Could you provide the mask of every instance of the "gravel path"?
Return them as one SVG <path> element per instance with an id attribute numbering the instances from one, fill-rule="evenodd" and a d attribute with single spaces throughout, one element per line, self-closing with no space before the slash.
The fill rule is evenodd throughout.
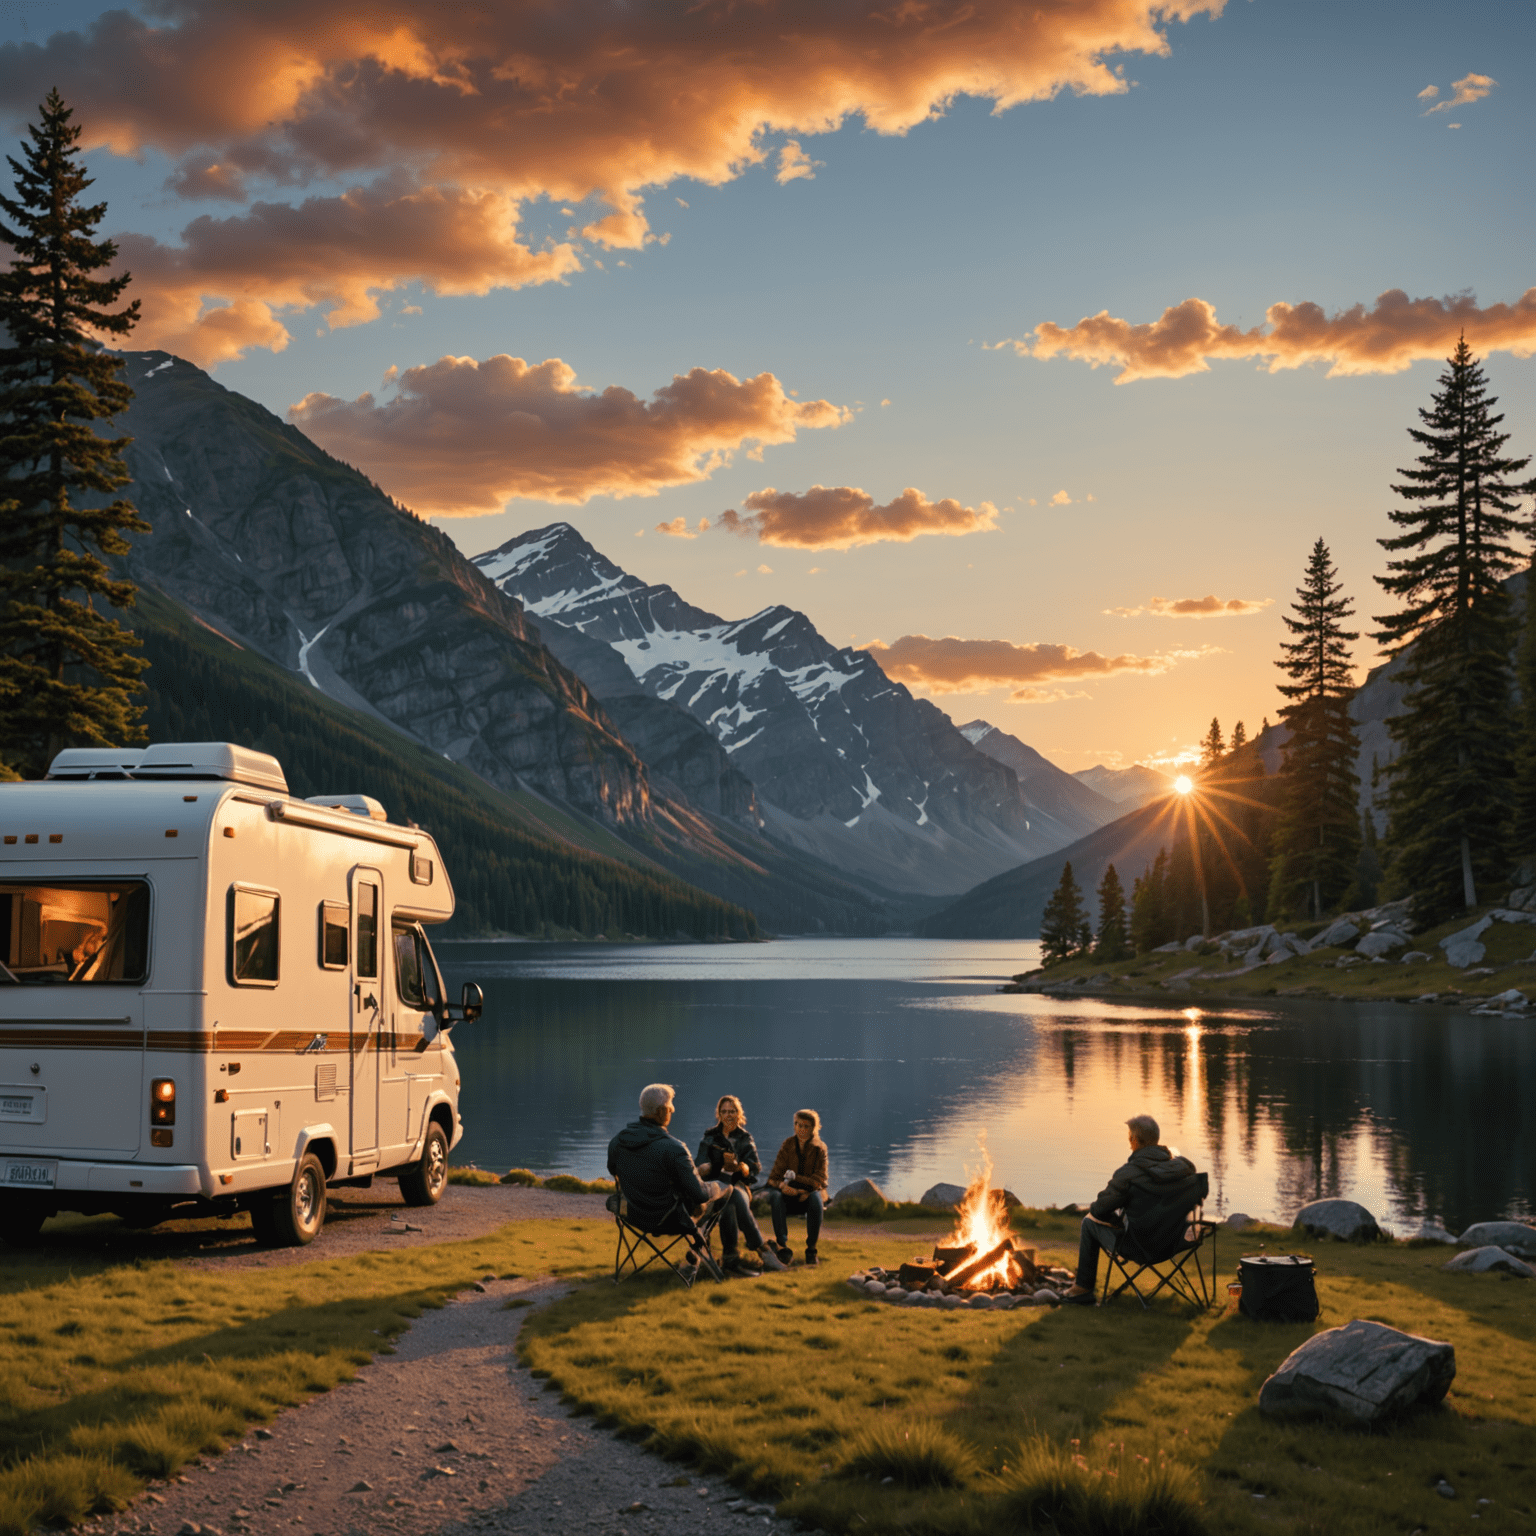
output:
<path id="1" fill-rule="evenodd" d="M 506 1310 L 507 1299 L 522 1296 L 541 1306 L 564 1292 L 558 1282 L 489 1281 L 422 1317 L 399 1339 L 395 1355 L 376 1357 L 353 1381 L 288 1412 L 221 1456 L 195 1464 L 172 1482 L 157 1484 L 132 1508 L 93 1526 L 114 1536 L 373 1536 L 592 1532 L 596 1536 L 705 1536 L 798 1528 L 711 1478 L 699 1478 L 571 1414 L 517 1363 L 514 1340 L 529 1309 Z"/>

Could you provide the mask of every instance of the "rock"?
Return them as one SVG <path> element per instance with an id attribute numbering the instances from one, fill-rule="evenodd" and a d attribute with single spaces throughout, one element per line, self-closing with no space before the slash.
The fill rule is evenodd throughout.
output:
<path id="1" fill-rule="evenodd" d="M 1442 1269 L 1455 1272 L 1484 1273 L 1498 1270 L 1522 1278 L 1536 1278 L 1536 1269 L 1519 1258 L 1500 1247 L 1490 1245 L 1475 1248 L 1460 1253 L 1443 1265 Z"/>
<path id="2" fill-rule="evenodd" d="M 1445 1228 L 1438 1218 L 1432 1216 L 1423 1222 L 1417 1232 L 1413 1234 L 1413 1239 L 1419 1241 L 1428 1241 L 1447 1244 L 1456 1244 L 1456 1237 Z"/>
<path id="3" fill-rule="evenodd" d="M 257 1428 L 254 1432 L 254 1437 L 260 1441 L 272 1441 L 275 1437 L 273 1432 L 264 1428 Z"/>
<path id="4" fill-rule="evenodd" d="M 1255 1219 L 1245 1213 L 1237 1212 L 1231 1214 L 1225 1219 L 1223 1226 L 1235 1232 L 1255 1223 Z"/>
<path id="5" fill-rule="evenodd" d="M 1046 1305 L 1057 1305 L 1060 1301 L 1060 1297 L 1055 1291 L 1042 1286 L 1033 1293 L 1034 1303 Z"/>
<path id="6" fill-rule="evenodd" d="M 1524 1258 L 1536 1260 L 1536 1226 L 1519 1221 L 1493 1221 L 1474 1224 L 1461 1233 L 1457 1240 L 1460 1247 L 1469 1248 L 1493 1245 Z"/>
<path id="7" fill-rule="evenodd" d="M 1360 930 L 1356 924 L 1347 918 L 1340 918 L 1313 938 L 1310 942 L 1308 948 L 1313 951 L 1327 947 L 1340 947 L 1348 944 L 1359 936 Z"/>
<path id="8" fill-rule="evenodd" d="M 423 1476 L 429 1478 L 451 1478 L 457 1475 L 455 1469 L 439 1465 L 431 1467 Z"/>
<path id="9" fill-rule="evenodd" d="M 872 1297 L 877 1297 L 882 1295 L 887 1287 L 880 1281 L 871 1280 L 866 1283 L 864 1288 L 866 1294 Z"/>
<path id="10" fill-rule="evenodd" d="M 1407 936 L 1391 928 L 1374 929 L 1361 937 L 1355 948 L 1354 952 L 1367 958 L 1383 957 L 1395 950 L 1406 947 L 1410 942 Z"/>
<path id="11" fill-rule="evenodd" d="M 979 1292 L 972 1295 L 969 1299 L 968 1304 L 971 1309 L 981 1310 L 993 1308 L 994 1302 L 993 1298 L 989 1293 Z"/>
<path id="12" fill-rule="evenodd" d="M 1475 923 L 1440 940 L 1439 945 L 1444 951 L 1448 963 L 1457 968 L 1466 968 L 1482 960 L 1486 953 L 1485 947 L 1479 942 L 1481 936 L 1492 924 L 1492 917 L 1484 916 Z"/>
<path id="13" fill-rule="evenodd" d="M 1529 1006 L 1528 997 L 1516 988 L 1510 988 L 1505 991 L 1490 998 L 1488 1002 L 1507 1008 L 1518 1008 L 1522 1009 Z"/>
<path id="14" fill-rule="evenodd" d="M 1525 911 L 1508 908 L 1496 909 L 1489 914 L 1493 921 L 1509 924 L 1527 924 L 1536 923 L 1536 912 Z"/>
<path id="15" fill-rule="evenodd" d="M 1435 1492 L 1440 1496 L 1448 1500 L 1456 1499 L 1456 1489 L 1442 1476 L 1435 1485 Z"/>
<path id="16" fill-rule="evenodd" d="M 862 1294 L 866 1293 L 868 1282 L 860 1277 L 850 1277 L 846 1283 L 850 1288 L 854 1289 Z"/>
<path id="17" fill-rule="evenodd" d="M 203 1536 L 203 1527 L 195 1522 L 188 1521 L 183 1523 L 176 1536 Z"/>
<path id="18" fill-rule="evenodd" d="M 994 1298 L 993 1303 L 994 1309 L 1001 1310 L 1011 1310 L 1020 1304 L 1021 1298 L 1011 1293 L 1005 1293 Z"/>
<path id="19" fill-rule="evenodd" d="M 1440 994 L 1436 992 L 1431 992 L 1422 994 L 1412 1000 L 1415 1003 L 1434 1003 L 1439 1001 Z M 1426 956 L 1423 958 L 1430 958 Z"/>
<path id="20" fill-rule="evenodd" d="M 1379 1228 L 1372 1214 L 1356 1202 L 1343 1199 L 1326 1199 L 1311 1203 L 1303 1208 L 1294 1219 L 1293 1225 L 1312 1235 L 1327 1235 L 1343 1241 L 1371 1241 L 1379 1237 Z"/>
<path id="21" fill-rule="evenodd" d="M 1432 958 L 1430 953 L 1414 949 L 1399 957 L 1399 963 L 1416 963 L 1428 961 Z"/>
<path id="22" fill-rule="evenodd" d="M 965 1298 L 958 1295 L 946 1295 L 941 1298 L 941 1305 L 946 1308 L 952 1310 L 966 1306 Z"/>
<path id="23" fill-rule="evenodd" d="M 1291 1353 L 1259 1391 L 1259 1408 L 1266 1414 L 1287 1417 L 1317 1415 L 1340 1417 L 1358 1423 L 1372 1423 L 1419 1405 L 1433 1405 L 1444 1398 L 1456 1374 L 1454 1346 L 1431 1340 L 1366 1320 L 1357 1320 L 1314 1336 Z"/>
<path id="24" fill-rule="evenodd" d="M 1536 905 L 1536 885 L 1524 885 L 1511 890 L 1506 903 L 1507 907 L 1519 911 L 1529 910 Z"/>
<path id="25" fill-rule="evenodd" d="M 906 1299 L 910 1293 L 899 1285 L 893 1285 L 885 1288 L 882 1300 L 889 1302 L 900 1302 Z"/>
<path id="26" fill-rule="evenodd" d="M 885 1201 L 886 1197 L 881 1189 L 870 1179 L 865 1177 L 846 1185 L 836 1191 L 832 1198 L 834 1202 L 846 1200 L 858 1200 Z"/>
<path id="27" fill-rule="evenodd" d="M 965 1187 L 946 1183 L 937 1183 L 922 1195 L 919 1203 L 923 1206 L 936 1209 L 954 1210 L 964 1198 L 966 1191 Z"/>
<path id="28" fill-rule="evenodd" d="M 1171 941 L 1163 945 L 1157 947 L 1151 952 L 1159 954 L 1171 954 L 1180 952 L 1184 946 L 1180 941 Z"/>
<path id="29" fill-rule="evenodd" d="M 365 1480 L 360 1480 L 347 1490 L 350 1493 L 363 1493 L 373 1491 L 373 1486 Z M 237 1515 L 241 1512 L 237 1511 Z"/>
<path id="30" fill-rule="evenodd" d="M 927 1303 L 928 1299 L 927 1294 L 921 1291 L 911 1291 L 906 1294 L 903 1300 L 906 1305 L 923 1305 Z"/>

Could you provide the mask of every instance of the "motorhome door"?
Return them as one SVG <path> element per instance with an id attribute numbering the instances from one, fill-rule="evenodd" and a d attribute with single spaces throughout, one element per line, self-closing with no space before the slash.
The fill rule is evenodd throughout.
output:
<path id="1" fill-rule="evenodd" d="M 351 873 L 352 916 L 354 929 L 350 1048 L 351 1076 L 350 1109 L 353 1172 L 361 1172 L 377 1161 L 379 1141 L 380 1035 L 385 1017 L 385 1001 L 381 962 L 384 958 L 380 924 L 383 908 L 383 877 L 377 869 L 358 866 Z"/>

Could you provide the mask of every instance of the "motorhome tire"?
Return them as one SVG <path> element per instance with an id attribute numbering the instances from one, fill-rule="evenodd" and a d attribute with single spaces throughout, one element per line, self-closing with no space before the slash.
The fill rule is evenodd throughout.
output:
<path id="1" fill-rule="evenodd" d="M 278 1246 L 305 1246 L 316 1238 L 324 1224 L 327 1202 L 326 1181 L 323 1166 L 314 1154 L 306 1153 L 300 1160 L 288 1190 L 280 1195 L 274 1204 L 275 1229 Z"/>
<path id="2" fill-rule="evenodd" d="M 440 1124 L 434 1121 L 429 1124 L 421 1156 L 417 1163 L 399 1177 L 399 1186 L 406 1205 L 418 1207 L 437 1204 L 447 1184 L 447 1164 L 448 1150 L 447 1137 Z"/>

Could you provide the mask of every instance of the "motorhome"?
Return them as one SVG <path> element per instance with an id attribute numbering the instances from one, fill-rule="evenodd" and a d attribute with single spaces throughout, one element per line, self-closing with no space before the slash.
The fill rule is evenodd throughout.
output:
<path id="1" fill-rule="evenodd" d="M 295 798 L 275 758 L 229 743 L 175 743 L 138 750 L 72 749 L 59 753 L 43 781 L 0 784 L 0 1239 L 27 1242 L 57 1212 L 112 1213 L 142 1227 L 175 1217 L 248 1214 L 259 1240 L 270 1245 L 307 1244 L 322 1230 L 328 1189 L 395 1178 L 407 1204 L 435 1204 L 447 1182 L 448 1154 L 460 1137 L 460 1076 L 449 1028 L 480 1013 L 479 988 L 469 985 L 452 1008 L 424 929 L 453 916 L 454 892 L 433 837 L 416 826 L 393 824 L 377 801 L 357 793 Z"/>

